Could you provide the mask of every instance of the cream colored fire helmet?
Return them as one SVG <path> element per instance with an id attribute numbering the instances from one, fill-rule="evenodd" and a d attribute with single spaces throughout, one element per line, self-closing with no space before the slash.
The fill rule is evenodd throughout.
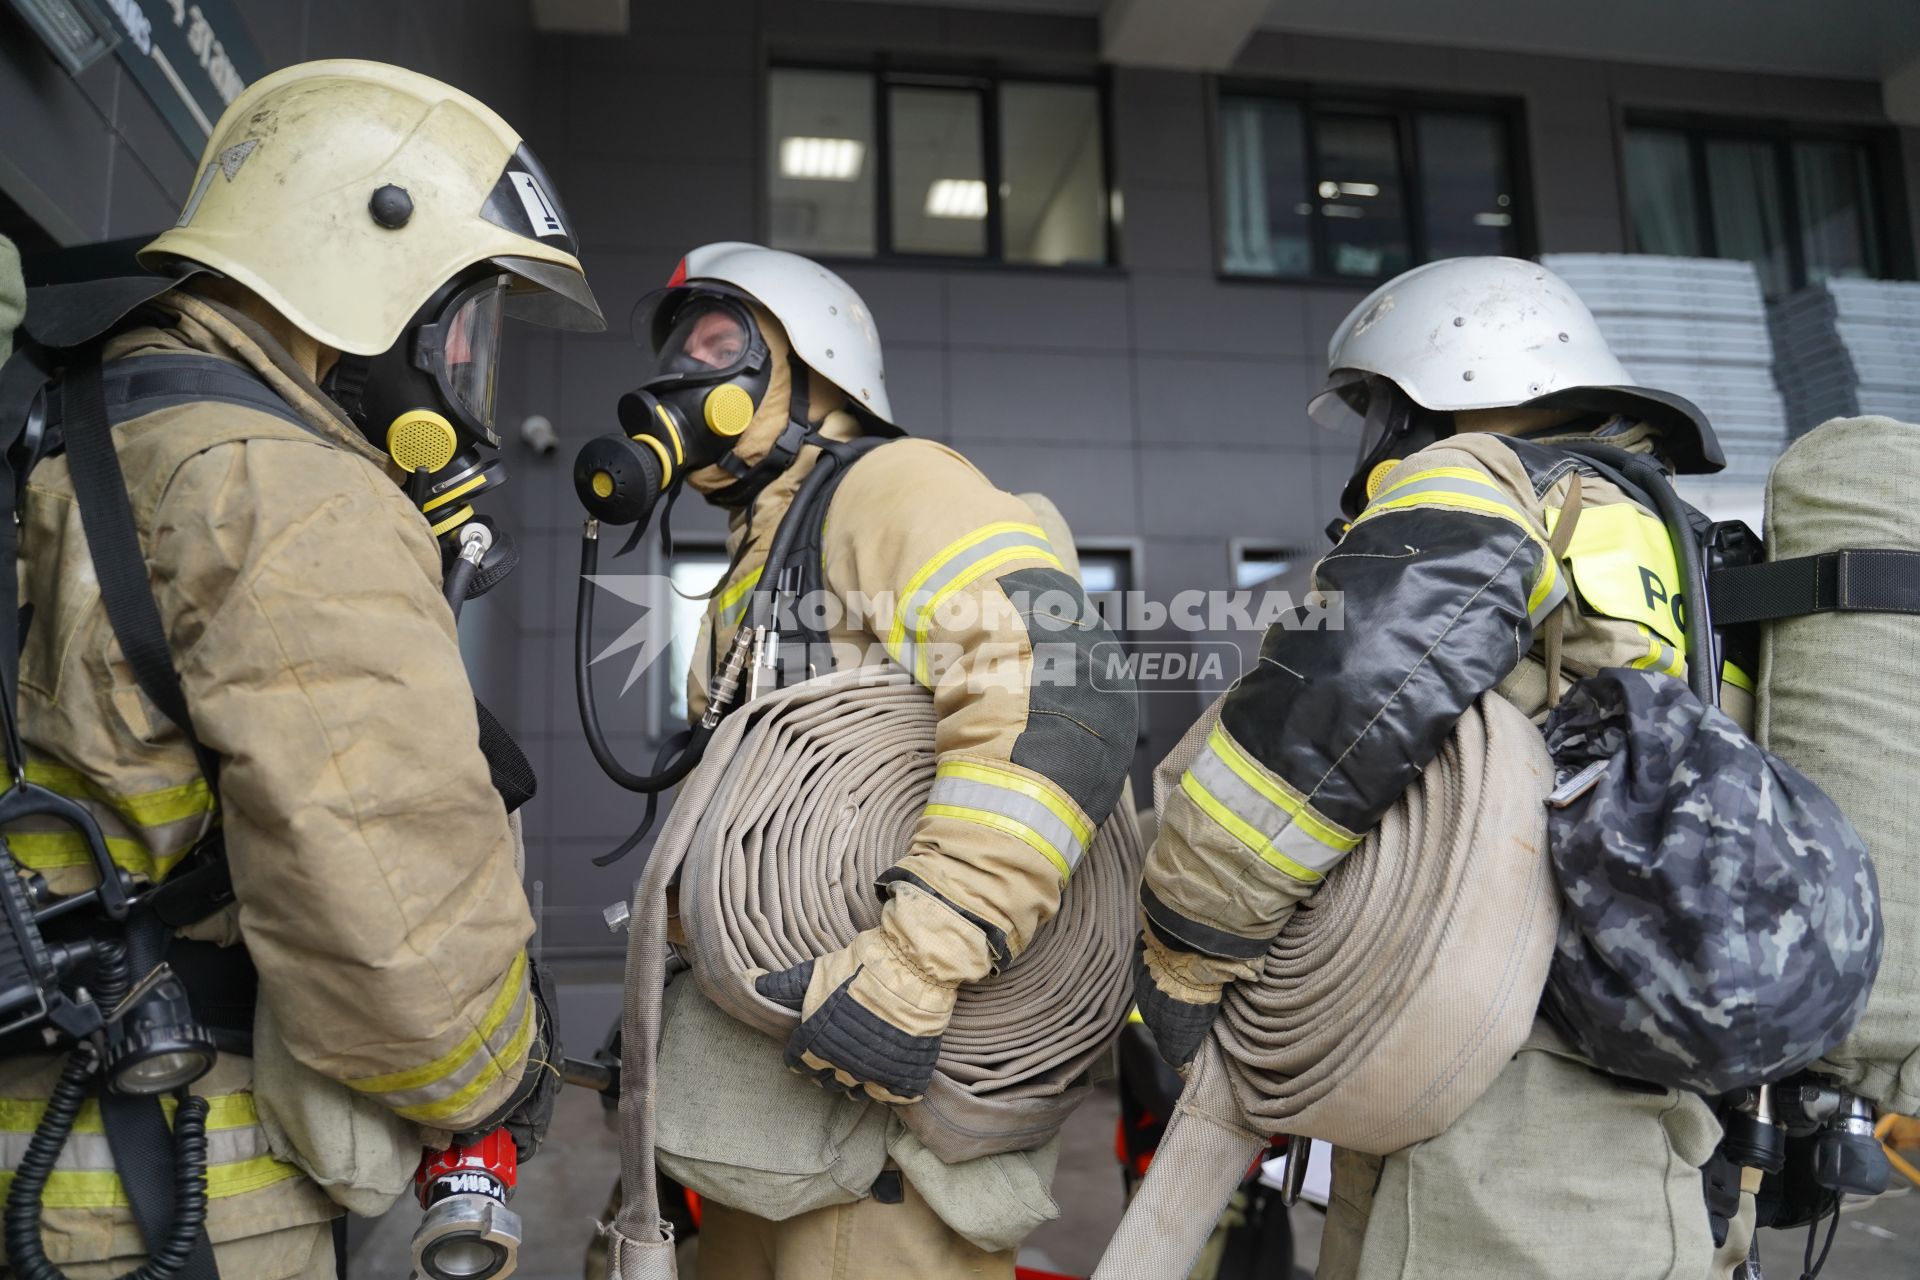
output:
<path id="1" fill-rule="evenodd" d="M 178 223 L 140 251 L 142 265 L 165 272 L 205 266 L 246 286 L 307 335 L 341 353 L 322 385 L 374 444 L 391 455 L 437 534 L 451 535 L 473 514 L 468 502 L 504 479 L 499 462 L 479 446 L 498 446 L 492 412 L 503 315 L 589 332 L 606 327 L 577 256 L 576 238 L 549 176 L 510 126 L 482 102 L 429 77 L 381 63 L 329 59 L 289 67 L 255 82 L 231 103 L 214 130 Z"/>
<path id="2" fill-rule="evenodd" d="M 141 264 L 157 270 L 178 259 L 205 265 L 247 286 L 317 341 L 343 352 L 371 357 L 390 348 L 422 306 L 449 281 L 479 264 L 493 264 L 510 277 L 509 313 L 550 326 L 593 331 L 606 327 L 578 260 L 575 236 L 546 173 L 510 126 L 486 105 L 453 87 L 402 68 L 358 60 L 322 60 L 285 68 L 252 84 L 230 104 L 215 128 L 178 223 L 140 251 Z"/>
<path id="3" fill-rule="evenodd" d="M 1625 415 L 1661 428 L 1663 452 L 1682 473 L 1709 473 L 1725 465 L 1721 449 L 1701 410 L 1681 396 L 1639 385 L 1613 353 L 1589 310 L 1571 287 L 1543 265 L 1518 259 L 1493 256 L 1442 260 L 1416 268 L 1386 282 L 1356 306 L 1328 342 L 1329 380 L 1308 406 L 1314 420 L 1331 427 L 1361 426 L 1356 468 L 1345 505 L 1365 499 L 1353 491 L 1379 462 L 1405 455 L 1451 432 L 1455 411 L 1514 408 Z"/>

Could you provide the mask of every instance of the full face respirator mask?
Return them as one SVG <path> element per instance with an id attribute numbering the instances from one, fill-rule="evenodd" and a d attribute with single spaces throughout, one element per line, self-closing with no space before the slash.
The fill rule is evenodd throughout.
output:
<path id="1" fill-rule="evenodd" d="M 575 490 L 588 513 L 608 525 L 645 527 L 661 498 L 676 490 L 692 473 L 721 462 L 732 452 L 767 396 L 772 372 L 769 348 L 744 298 L 705 287 L 675 300 L 671 297 L 642 300 L 639 309 L 654 321 L 638 336 L 650 349 L 653 366 L 639 386 L 622 397 L 616 408 L 621 430 L 589 441 L 577 455 L 574 471 Z"/>
<path id="2" fill-rule="evenodd" d="M 1322 427 L 1358 437 L 1354 466 L 1339 502 L 1347 521 L 1357 519 L 1397 462 L 1454 433 L 1452 414 L 1424 409 L 1386 378 L 1350 370 L 1334 380 L 1309 403 L 1308 414 Z M 1337 542 L 1345 523 L 1336 521 L 1329 529 L 1330 536 Z"/>
<path id="3" fill-rule="evenodd" d="M 408 475 L 408 492 L 428 519 L 437 538 L 451 538 L 476 517 L 470 501 L 505 482 L 494 424 L 495 389 L 508 280 L 503 274 L 464 275 L 442 287 L 421 309 L 395 346 L 375 357 L 343 356 L 321 385 L 368 438 Z"/>

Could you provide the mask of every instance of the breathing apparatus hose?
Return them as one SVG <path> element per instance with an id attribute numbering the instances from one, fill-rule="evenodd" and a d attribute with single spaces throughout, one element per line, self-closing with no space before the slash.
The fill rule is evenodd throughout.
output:
<path id="1" fill-rule="evenodd" d="M 70 1052 L 13 1178 L 4 1209 L 4 1234 L 8 1263 L 18 1280 L 65 1280 L 64 1274 L 46 1255 L 42 1238 L 42 1195 L 91 1090 L 102 1060 L 93 1042 L 84 1039 Z M 165 1238 L 142 1265 L 127 1273 L 120 1280 L 171 1280 L 191 1258 L 207 1215 L 207 1100 L 196 1095 L 181 1096 L 174 1115 L 174 1214 Z M 130 985 L 126 949 L 117 942 L 96 943 L 95 999 L 101 1008 L 111 1010 L 120 1003 Z"/>
<path id="2" fill-rule="evenodd" d="M 594 614 L 593 583 L 599 564 L 599 520 L 591 518 L 583 526 L 580 573 L 576 600 L 574 673 L 577 704 L 584 733 L 596 761 L 616 786 L 649 796 L 642 820 L 617 848 L 592 860 L 596 866 L 607 866 L 634 850 L 651 829 L 657 815 L 658 795 L 686 778 L 702 759 L 721 715 L 728 711 L 739 687 L 736 679 L 717 680 L 709 693 L 714 702 L 700 721 L 663 742 L 649 775 L 637 774 L 626 768 L 614 753 L 601 725 L 591 683 L 591 638 Z M 783 567 L 791 555 L 803 521 L 792 517 L 808 511 L 846 460 L 865 450 L 858 443 L 850 449 L 823 448 L 820 456 L 800 487 L 775 532 L 765 564 Z M 734 647 L 739 648 L 757 629 L 774 627 L 778 617 L 779 572 L 766 572 L 752 591 Z"/>
<path id="3" fill-rule="evenodd" d="M 695 768 L 711 731 L 703 733 L 696 725 L 673 763 L 665 765 L 666 751 L 656 761 L 654 774 L 639 775 L 625 768 L 614 753 L 601 726 L 591 684 L 591 637 L 594 614 L 593 579 L 597 574 L 599 558 L 599 521 L 589 519 L 584 526 L 581 551 L 581 565 L 576 604 L 575 684 L 578 708 L 586 738 L 597 763 L 611 780 L 626 790 L 643 793 L 657 793 L 676 784 Z M 678 734 L 665 745 L 670 748 L 678 741 Z"/>

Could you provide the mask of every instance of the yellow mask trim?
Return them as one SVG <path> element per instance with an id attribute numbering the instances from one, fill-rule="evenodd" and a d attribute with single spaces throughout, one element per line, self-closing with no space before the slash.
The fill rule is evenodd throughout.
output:
<path id="1" fill-rule="evenodd" d="M 421 506 L 422 513 L 431 512 L 452 502 L 487 483 L 487 475 L 485 470 L 450 490 L 431 499 Z"/>
<path id="2" fill-rule="evenodd" d="M 665 445 L 650 435 L 640 435 L 632 438 L 652 449 L 658 456 L 662 464 L 662 472 L 661 487 L 663 491 L 669 486 L 673 475 L 674 461 L 669 456 Z"/>
<path id="3" fill-rule="evenodd" d="M 463 504 L 460 508 L 443 519 L 431 525 L 431 532 L 437 537 L 459 526 L 473 517 L 474 513 L 471 507 Z"/>
<path id="4" fill-rule="evenodd" d="M 672 446 L 674 462 L 684 463 L 684 453 L 683 440 L 675 422 L 664 406 L 656 405 L 656 413 L 667 433 Z"/>

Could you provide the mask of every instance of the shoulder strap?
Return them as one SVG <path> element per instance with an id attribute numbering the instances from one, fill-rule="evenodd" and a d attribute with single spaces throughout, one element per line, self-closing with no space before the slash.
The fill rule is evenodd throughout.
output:
<path id="1" fill-rule="evenodd" d="M 180 680 L 173 665 L 112 436 L 100 347 L 92 344 L 79 350 L 67 369 L 62 394 L 62 426 L 71 475 L 90 554 L 109 621 L 143 693 L 184 733 L 214 794 L 218 795 L 219 759 L 197 738 Z M 173 1228 L 177 1212 L 172 1137 L 157 1098 L 108 1093 L 100 1097 L 103 1127 L 134 1217 L 149 1251 L 157 1251 Z M 128 933 L 134 972 L 144 974 L 163 957 L 172 930 L 153 909 L 136 912 Z M 218 1270 L 203 1226 L 186 1263 L 175 1275 L 181 1280 L 217 1280 Z"/>
<path id="2" fill-rule="evenodd" d="M 1715 620 L 1728 624 L 1774 620 L 1827 612 L 1869 612 L 1920 615 L 1920 551 L 1892 549 L 1848 548 L 1818 555 L 1719 569 L 1709 576 L 1709 596 Z"/>
<path id="3" fill-rule="evenodd" d="M 837 442 L 814 434 L 808 440 L 836 458 L 838 465 L 835 472 L 820 489 L 813 493 L 804 508 L 797 506 L 789 511 L 784 519 L 794 521 L 797 528 L 791 551 L 782 566 L 767 566 L 767 573 L 791 571 L 799 586 L 799 599 L 824 589 L 824 531 L 833 497 L 856 461 L 891 440 L 884 437 L 860 437 L 850 442 Z M 807 645 L 810 655 L 814 646 L 826 643 L 825 634 L 807 626 L 802 618 L 796 616 L 798 638 Z"/>
<path id="4" fill-rule="evenodd" d="M 214 794 L 218 795 L 219 760 L 197 737 L 183 690 L 169 654 L 165 629 L 150 585 L 146 557 L 140 545 L 123 473 L 113 444 L 99 347 L 90 345 L 68 369 L 64 387 L 62 424 L 71 477 L 104 607 L 124 655 L 142 691 L 185 735 Z"/>

